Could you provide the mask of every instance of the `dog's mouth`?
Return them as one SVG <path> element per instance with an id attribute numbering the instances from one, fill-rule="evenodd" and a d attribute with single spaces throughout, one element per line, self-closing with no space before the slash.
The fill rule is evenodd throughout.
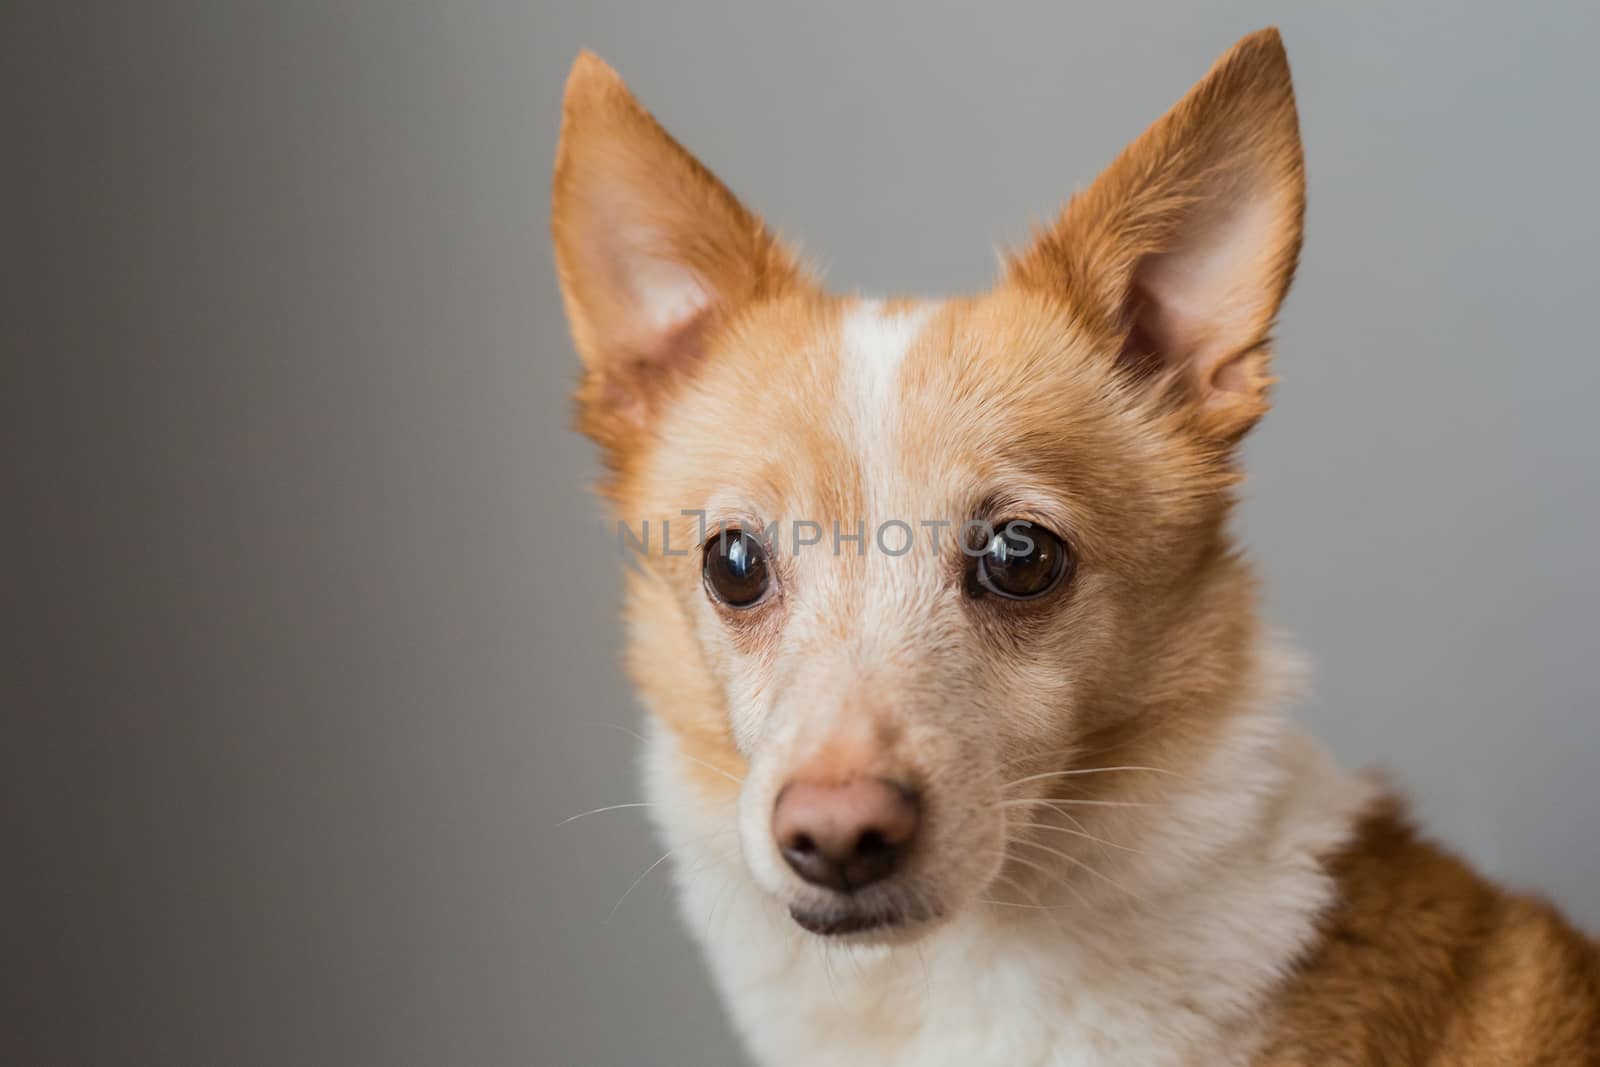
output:
<path id="1" fill-rule="evenodd" d="M 925 909 L 916 911 L 894 908 L 840 907 L 810 909 L 792 905 L 788 912 L 796 924 L 810 933 L 827 937 L 839 937 L 855 934 L 883 934 L 919 925 L 938 917 Z"/>
<path id="2" fill-rule="evenodd" d="M 797 908 L 790 908 L 790 915 L 799 926 L 811 933 L 823 936 L 834 936 L 889 929 L 903 924 L 905 920 L 895 914 L 852 911 L 807 911 Z"/>

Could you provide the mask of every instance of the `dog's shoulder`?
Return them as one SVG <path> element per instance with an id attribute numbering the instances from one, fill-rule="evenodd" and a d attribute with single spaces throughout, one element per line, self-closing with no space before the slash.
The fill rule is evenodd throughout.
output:
<path id="1" fill-rule="evenodd" d="M 1338 887 L 1338 901 L 1323 918 L 1318 944 L 1298 966 L 1282 996 L 1270 1038 L 1256 1062 L 1264 1067 L 1415 1064 L 1449 1064 L 1455 1067 L 1586 1066 L 1600 1065 L 1600 948 L 1544 902 L 1503 892 L 1446 852 L 1418 836 L 1397 799 L 1385 799 L 1363 818 L 1352 840 L 1327 862 Z"/>

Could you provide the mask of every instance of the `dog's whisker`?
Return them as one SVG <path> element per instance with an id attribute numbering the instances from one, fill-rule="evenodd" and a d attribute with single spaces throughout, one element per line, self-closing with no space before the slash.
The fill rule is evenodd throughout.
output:
<path id="1" fill-rule="evenodd" d="M 1096 877 L 1141 903 L 1147 903 L 1139 894 L 1135 893 L 1091 865 L 1065 852 L 1026 838 L 1015 838 L 1012 843 L 1036 848 L 1058 857 Z"/>
<path id="2" fill-rule="evenodd" d="M 1045 806 L 1053 813 L 1059 816 L 1068 822 L 1075 828 L 1081 832 L 1088 833 L 1087 827 L 1083 823 L 1076 815 L 1057 806 L 1051 801 L 1040 800 L 1041 805 Z"/>
<path id="3" fill-rule="evenodd" d="M 1046 866 L 1041 863 L 1031 860 L 1026 857 L 1017 855 L 1008 848 L 1005 853 L 1006 858 L 1008 862 L 1015 862 L 1046 876 L 1053 884 L 1062 885 L 1068 884 L 1061 878 L 1061 872 Z"/>
<path id="4" fill-rule="evenodd" d="M 649 874 L 674 854 L 678 850 L 670 849 L 646 868 L 633 882 L 615 904 L 605 920 L 608 924 L 615 916 L 623 903 L 632 892 Z"/>
<path id="5" fill-rule="evenodd" d="M 1064 833 L 1089 840 L 1098 844 L 1139 855 L 1145 855 L 1141 850 L 1102 839 L 1081 829 L 1076 829 L 1049 823 L 1023 822 L 1012 824 L 1018 827 L 1045 830 Z"/>
<path id="6" fill-rule="evenodd" d="M 675 755 L 721 775 L 738 784 L 742 784 L 744 779 L 728 771 L 709 762 L 684 752 L 677 750 Z M 626 734 L 642 743 L 649 744 L 649 739 L 636 731 L 620 724 L 607 722 L 598 724 Z"/>
<path id="7" fill-rule="evenodd" d="M 1093 747 L 1085 748 L 1079 743 L 1041 752 L 1023 752 L 1002 762 L 1000 767 L 1004 768 L 1030 763 L 1039 763 L 1065 757 L 1077 760 L 1119 752 L 1125 753 L 1135 750 L 1142 741 L 1161 732 L 1160 724 L 1155 724 L 1130 737 L 1125 737 Z"/>
<path id="8" fill-rule="evenodd" d="M 1081 833 L 1098 844 L 1114 848 L 1123 849 L 1140 855 L 1144 855 L 1143 851 L 1136 850 L 1128 846 L 1106 841 L 1095 835 L 1089 833 L 1088 829 L 1080 819 L 1071 812 L 1048 802 L 1043 802 L 1049 811 L 1064 820 Z"/>
<path id="9" fill-rule="evenodd" d="M 998 808 L 1006 808 L 1027 806 L 1039 804 L 1062 804 L 1083 806 L 1142 808 L 1156 806 L 1149 802 L 1135 801 L 1124 801 L 1078 798 L 1010 798 L 997 802 L 994 806 Z"/>
<path id="10" fill-rule="evenodd" d="M 626 899 L 650 873 L 672 856 L 685 848 L 693 846 L 708 846 L 712 842 L 731 834 L 737 833 L 737 827 L 724 827 L 724 828 L 695 836 L 673 847 L 653 862 L 639 875 L 618 900 L 604 922 L 609 923 L 615 916 Z M 713 866 L 714 861 L 708 855 L 704 855 L 685 871 L 685 875 L 691 877 L 699 874 Z"/>
<path id="11" fill-rule="evenodd" d="M 1127 771 L 1147 772 L 1168 775 L 1176 774 L 1161 768 L 1139 765 L 1124 765 L 1120 766 L 1086 768 L 1041 772 L 1004 783 L 1000 787 L 1002 791 L 1033 782 L 1049 779 Z"/>
<path id="12" fill-rule="evenodd" d="M 832 959 L 832 951 L 834 946 L 830 943 L 824 942 L 821 946 L 821 955 L 824 971 L 829 985 L 830 993 L 836 1003 L 841 1003 L 840 999 L 837 978 L 833 968 Z"/>
<path id="13" fill-rule="evenodd" d="M 1036 891 L 1020 882 L 1003 870 L 995 875 L 994 881 L 1010 888 L 1020 893 L 1027 893 L 1037 902 L 1039 898 Z"/>
<path id="14" fill-rule="evenodd" d="M 556 825 L 559 827 L 588 816 L 612 811 L 652 807 L 657 806 L 652 802 L 630 802 L 619 804 L 609 805 L 576 814 L 562 820 Z"/>
<path id="15" fill-rule="evenodd" d="M 1075 747 L 1070 746 L 1052 750 L 1037 752 L 1026 752 L 1001 761 L 998 766 L 1003 769 L 1024 764 L 1035 764 L 1052 760 L 1057 758 L 1081 755 Z"/>
<path id="16" fill-rule="evenodd" d="M 1044 911 L 1059 911 L 1074 907 L 1072 904 L 1047 905 L 1043 904 L 998 900 L 987 898 L 975 898 L 977 902 L 988 905 Z"/>
<path id="17" fill-rule="evenodd" d="M 923 993 L 924 1003 L 930 1002 L 932 997 L 932 987 L 931 970 L 928 964 L 926 952 L 923 944 L 919 941 L 915 945 L 924 980 L 924 989 Z M 922 903 L 926 906 L 925 897 Z M 918 896 L 922 896 L 919 890 Z"/>
<path id="18" fill-rule="evenodd" d="M 1072 893 L 1082 906 L 1089 907 L 1089 902 L 1076 887 L 1062 877 L 1061 872 L 1005 849 L 1002 854 L 1007 862 L 1014 862 L 1031 869 L 1045 876 L 1048 885 L 1052 887 L 1063 888 Z M 1037 893 L 1034 893 L 1035 900 L 1039 899 Z"/>
<path id="19" fill-rule="evenodd" d="M 737 883 L 731 879 L 725 879 L 722 888 L 713 899 L 713 903 L 707 913 L 705 924 L 706 935 L 710 936 L 714 929 L 718 917 L 727 915 L 723 908 L 732 895 Z"/>

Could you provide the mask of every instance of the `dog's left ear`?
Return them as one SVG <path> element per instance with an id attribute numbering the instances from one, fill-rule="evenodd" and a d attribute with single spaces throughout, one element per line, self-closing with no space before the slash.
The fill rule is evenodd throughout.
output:
<path id="1" fill-rule="evenodd" d="M 1091 186 L 1072 198 L 1058 222 L 1009 264 L 1012 282 L 1058 293 L 1135 374 L 1167 370 L 1183 384 L 1202 432 L 1225 442 L 1237 441 L 1266 410 L 1269 375 L 1268 335 L 1294 273 L 1301 241 L 1304 194 L 1302 153 L 1288 62 L 1277 30 L 1267 29 L 1240 40 L 1184 99 L 1127 148 Z"/>

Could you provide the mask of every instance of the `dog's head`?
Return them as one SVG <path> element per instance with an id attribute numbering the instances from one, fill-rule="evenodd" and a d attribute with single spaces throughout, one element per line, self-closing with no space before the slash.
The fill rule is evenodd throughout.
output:
<path id="1" fill-rule="evenodd" d="M 1178 763 L 1242 683 L 1254 631 L 1248 578 L 1224 536 L 1239 440 L 1267 408 L 1269 331 L 1295 268 L 1303 208 L 1302 164 L 1289 70 L 1275 31 L 1246 38 L 1009 263 L 992 291 L 946 302 L 876 302 L 827 294 L 786 247 L 650 117 L 602 60 L 580 56 L 568 84 L 554 190 L 554 237 L 566 306 L 583 364 L 580 425 L 604 447 L 608 492 L 644 562 L 630 577 L 633 671 L 708 803 L 723 805 L 753 878 L 810 930 L 832 934 L 919 924 L 1063 872 L 1091 812 L 1137 801 L 1139 774 L 1120 767 Z"/>

